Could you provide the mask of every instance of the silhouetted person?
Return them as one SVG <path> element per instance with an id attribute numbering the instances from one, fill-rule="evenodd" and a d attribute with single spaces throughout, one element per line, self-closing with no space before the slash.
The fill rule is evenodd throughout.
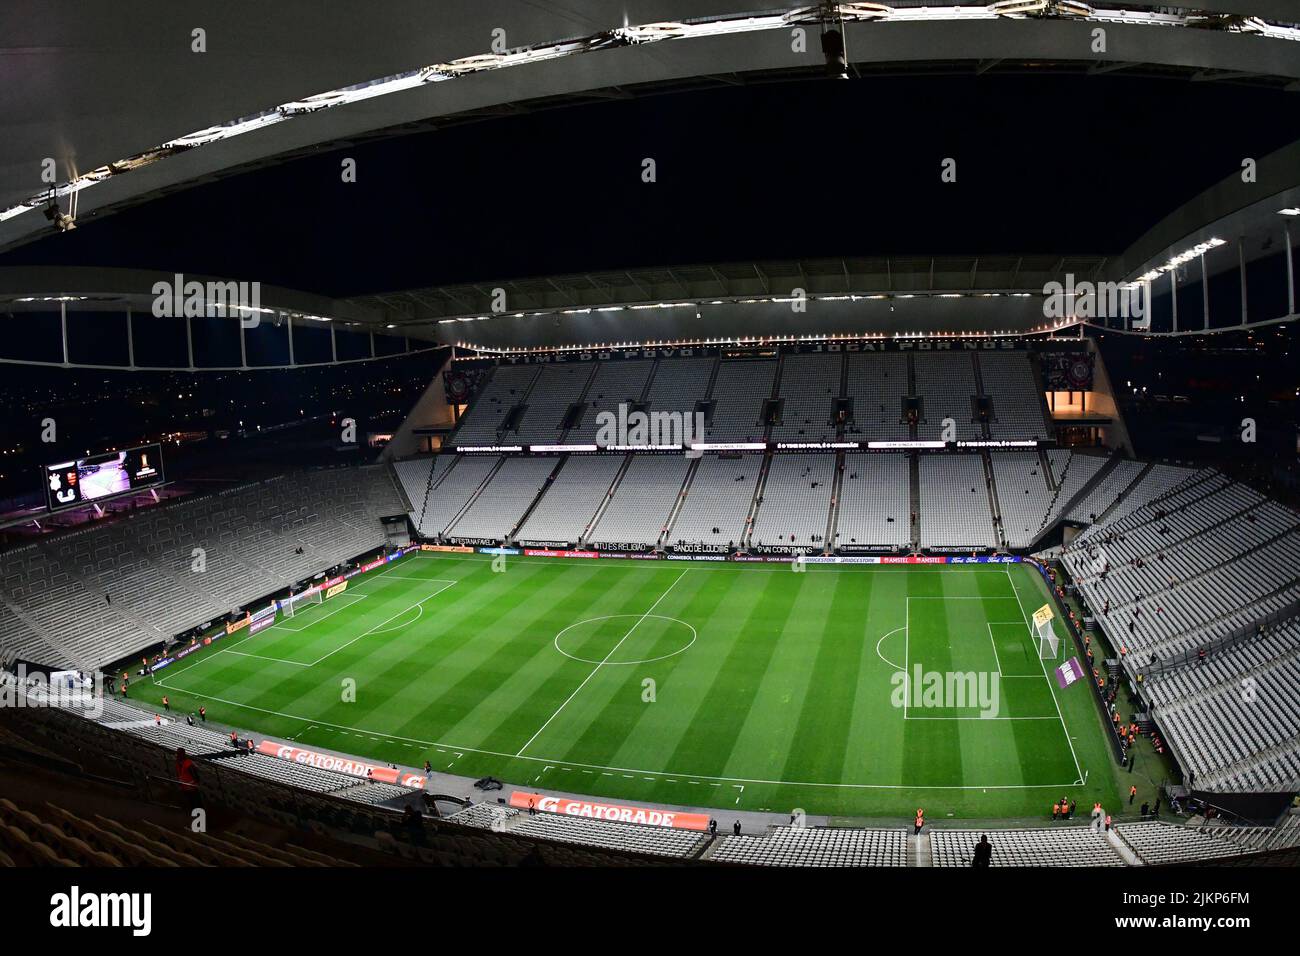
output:
<path id="1" fill-rule="evenodd" d="M 982 835 L 979 842 L 975 847 L 971 866 L 977 868 L 986 868 L 990 866 L 991 860 L 992 847 L 988 840 L 987 835 Z"/>

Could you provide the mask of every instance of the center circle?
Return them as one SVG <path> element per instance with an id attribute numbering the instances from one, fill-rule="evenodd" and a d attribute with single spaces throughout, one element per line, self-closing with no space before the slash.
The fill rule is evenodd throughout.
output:
<path id="1" fill-rule="evenodd" d="M 558 652 L 573 660 L 594 665 L 630 665 L 654 663 L 680 654 L 691 647 L 696 641 L 698 637 L 697 631 L 692 625 L 673 617 L 651 614 L 616 614 L 584 619 L 570 625 L 556 634 L 553 644 Z M 658 656 L 632 660 L 595 659 L 565 650 L 561 639 L 574 630 L 586 626 L 598 625 L 620 619 L 626 619 L 633 622 L 619 636 L 613 647 L 617 648 L 646 621 L 655 620 L 684 628 L 690 632 L 690 639 L 676 649 Z M 572 637 L 568 640 L 571 645 L 575 641 Z M 661 624 L 661 631 L 665 629 Z"/>

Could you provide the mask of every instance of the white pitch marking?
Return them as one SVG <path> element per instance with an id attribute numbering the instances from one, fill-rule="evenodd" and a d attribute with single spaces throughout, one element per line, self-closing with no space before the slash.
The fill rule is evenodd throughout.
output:
<path id="1" fill-rule="evenodd" d="M 271 629 L 298 633 L 304 631 L 311 626 L 355 605 L 366 598 L 367 594 L 354 592 L 350 594 L 343 594 L 331 600 L 337 601 L 344 597 L 351 597 L 355 598 L 319 616 L 313 616 L 301 627 L 289 627 L 282 623 L 276 623 Z M 294 618 L 298 616 L 303 612 L 296 612 Z"/>
<path id="2" fill-rule="evenodd" d="M 1003 670 L 996 645 L 996 639 L 992 630 L 992 624 L 990 621 L 987 626 L 995 657 L 997 663 L 999 676 L 1004 678 Z"/>
<path id="3" fill-rule="evenodd" d="M 278 658 L 257 654 L 248 653 L 229 649 L 220 649 L 217 653 L 226 653 L 238 656 L 242 656 L 251 658 L 303 667 L 308 667 L 312 665 L 307 663 Z"/>
<path id="4" fill-rule="evenodd" d="M 646 612 L 644 612 L 601 662 L 596 665 L 583 681 L 516 753 L 516 757 L 520 756 L 572 700 L 600 669 L 617 651 L 626 640 L 653 611 L 680 581 L 690 569 L 683 570 Z"/>
<path id="5" fill-rule="evenodd" d="M 990 784 L 958 785 L 837 783 L 730 777 L 709 777 L 715 780 L 756 785 L 857 790 L 1026 790 L 1036 789 L 1061 790 L 1085 786 L 1087 772 L 1070 784 L 1029 784 L 1021 783 L 1005 785 Z M 353 728 L 299 715 L 267 709 L 174 686 L 169 689 L 198 698 L 222 703 L 241 709 L 303 722 L 349 734 Z M 545 763 L 557 758 L 536 757 L 462 746 L 464 752 L 497 757 L 512 758 Z M 630 770 L 664 779 L 668 782 L 698 784 L 698 780 L 685 780 L 673 772 L 628 768 L 611 768 L 619 771 Z M 572 761 L 557 761 L 588 775 L 614 776 L 602 766 Z M 373 733 L 390 740 L 408 740 L 445 753 L 446 744 L 378 732 L 364 732 Z M 1012 586 L 1021 607 L 1023 620 L 1023 605 L 1013 581 Z M 1010 578 L 1009 571 L 1003 568 L 1003 572 Z"/>
<path id="6" fill-rule="evenodd" d="M 413 607 L 418 607 L 442 593 L 457 582 L 449 581 L 441 588 L 410 607 L 404 609 L 335 649 L 313 662 L 310 666 L 315 666 L 359 640 L 379 631 L 383 627 L 407 612 Z"/>
<path id="7" fill-rule="evenodd" d="M 880 650 L 880 646 L 887 638 L 900 631 L 906 630 L 906 625 L 894 629 L 886 633 L 877 641 L 876 648 L 876 652 L 879 658 L 891 667 L 900 671 L 905 669 L 898 666 L 884 657 Z"/>
<path id="8" fill-rule="evenodd" d="M 1056 693 L 1041 657 L 1039 658 L 1040 666 L 1054 703 L 1076 767 L 1079 782 L 1085 779 L 1084 772 L 1080 766 L 1075 748 L 1067 726 L 1064 720 Z M 1021 610 L 1022 618 L 1032 642 L 1033 629 L 1020 598 L 1020 594 L 1010 573 L 1009 568 L 1003 567 L 1009 582 L 1010 582 Z"/>

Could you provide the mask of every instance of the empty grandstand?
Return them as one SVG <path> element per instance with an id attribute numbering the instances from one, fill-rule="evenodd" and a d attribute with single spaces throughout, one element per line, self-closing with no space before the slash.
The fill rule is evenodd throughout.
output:
<path id="1" fill-rule="evenodd" d="M 990 501 L 991 483 L 986 475 L 983 456 L 977 455 L 954 455 L 945 457 L 923 455 L 919 460 L 920 543 L 923 548 L 939 548 L 988 549 L 996 547 L 998 543 L 994 529 Z"/>
<path id="2" fill-rule="evenodd" d="M 546 456 L 533 458 L 506 457 L 466 507 L 447 528 L 445 534 L 451 538 L 495 541 L 507 538 L 519 524 L 558 463 L 558 458 Z"/>
<path id="3" fill-rule="evenodd" d="M 771 437 L 773 441 L 804 442 L 822 442 L 834 440 L 837 432 L 838 400 L 841 396 L 841 383 L 843 368 L 843 356 L 812 353 L 786 356 L 782 362 L 779 397 L 780 403 L 780 421 L 772 428 Z"/>
<path id="4" fill-rule="evenodd" d="M 748 534 L 751 510 L 759 478 L 764 462 L 761 456 L 725 457 L 706 454 L 689 477 L 686 494 L 667 532 L 667 539 L 682 545 L 700 543 L 711 547 L 736 548 Z"/>
<path id="5" fill-rule="evenodd" d="M 850 551 L 875 550 L 897 550 L 910 546 L 913 540 L 908 482 L 909 474 L 909 458 L 901 454 L 868 454 L 854 453 L 845 455 L 837 511 L 835 546 Z"/>
<path id="6" fill-rule="evenodd" d="M 0 554 L 0 600 L 38 661 L 91 669 L 107 665 L 194 627 L 204 625 L 257 598 L 308 580 L 319 572 L 384 546 L 385 536 L 380 517 L 404 512 L 391 471 L 384 465 L 358 469 L 333 469 L 297 474 L 144 511 L 104 529 L 65 536 Z"/>
<path id="7" fill-rule="evenodd" d="M 913 392 L 909 382 L 909 356 L 904 353 L 850 353 L 847 357 L 847 397 L 851 402 L 851 420 L 845 429 L 845 436 L 863 440 L 906 440 L 910 437 L 910 428 L 905 419 L 904 401 Z"/>
<path id="8" fill-rule="evenodd" d="M 564 543 L 576 543 L 582 538 L 597 510 L 603 503 L 625 461 L 621 456 L 571 456 L 565 462 L 562 469 L 519 529 L 516 538 L 525 541 Z M 603 495 L 599 490 L 603 484 L 606 490 Z"/>
<path id="9" fill-rule="evenodd" d="M 668 522 L 693 461 L 681 456 L 632 456 L 626 469 L 587 537 L 592 543 L 651 547 L 658 544 L 666 530 Z"/>
<path id="10" fill-rule="evenodd" d="M 791 455 L 773 456 L 765 478 L 749 540 L 757 546 L 781 544 L 796 547 L 822 548 L 825 543 L 829 511 L 835 475 L 835 460 L 833 456 Z"/>
<path id="11" fill-rule="evenodd" d="M 1045 414 L 1045 406 L 1037 398 L 1043 390 L 1036 384 L 1034 368 L 1024 352 L 988 352 L 979 355 L 978 360 L 983 395 L 989 399 L 984 413 L 990 437 L 1005 440 L 1048 440 L 1052 435 Z"/>
<path id="12" fill-rule="evenodd" d="M 730 441 L 747 442 L 762 441 L 767 430 L 763 415 L 766 400 L 771 397 L 777 362 L 761 360 L 719 360 L 710 395 L 710 411 L 706 421 L 706 436 L 709 441 Z"/>

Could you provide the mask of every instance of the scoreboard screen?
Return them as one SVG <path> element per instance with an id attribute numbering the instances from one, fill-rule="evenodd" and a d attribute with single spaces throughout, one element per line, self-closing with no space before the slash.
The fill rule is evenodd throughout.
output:
<path id="1" fill-rule="evenodd" d="M 46 466 L 45 483 L 48 504 L 51 512 L 114 497 L 164 483 L 161 446 L 155 444 Z"/>

